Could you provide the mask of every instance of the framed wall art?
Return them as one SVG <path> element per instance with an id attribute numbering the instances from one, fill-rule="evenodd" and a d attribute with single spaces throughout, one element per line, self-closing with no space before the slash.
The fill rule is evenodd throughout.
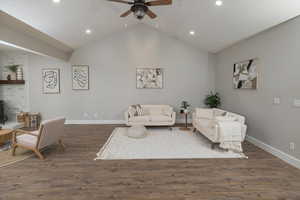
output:
<path id="1" fill-rule="evenodd" d="M 233 71 L 233 83 L 234 89 L 254 89 L 254 90 L 258 88 L 258 66 L 259 60 L 257 59 L 251 59 L 245 61 L 234 64 Z"/>
<path id="2" fill-rule="evenodd" d="M 89 90 L 89 66 L 85 65 L 75 65 L 73 66 L 72 67 L 72 89 L 75 90 Z"/>
<path id="3" fill-rule="evenodd" d="M 46 94 L 55 94 L 60 93 L 60 70 L 56 68 L 50 68 L 46 69 L 42 69 L 42 75 L 43 89 L 43 93 Z"/>
<path id="4" fill-rule="evenodd" d="M 137 68 L 136 75 L 136 79 L 137 89 L 162 89 L 163 87 L 163 69 L 161 68 Z"/>

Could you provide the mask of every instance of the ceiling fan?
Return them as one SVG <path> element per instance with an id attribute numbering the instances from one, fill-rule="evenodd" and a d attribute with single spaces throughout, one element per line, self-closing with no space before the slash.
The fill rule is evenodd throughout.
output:
<path id="1" fill-rule="evenodd" d="M 129 10 L 121 15 L 120 17 L 126 17 L 132 13 L 136 16 L 136 18 L 140 20 L 144 18 L 145 15 L 147 15 L 151 18 L 153 19 L 157 17 L 157 15 L 151 11 L 148 7 L 151 6 L 157 6 L 170 5 L 172 4 L 172 0 L 158 0 L 147 2 L 145 1 L 147 0 L 134 0 L 134 2 L 127 1 L 123 0 L 106 0 L 109 1 L 116 2 L 125 4 L 132 5 L 130 9 L 131 10 Z"/>

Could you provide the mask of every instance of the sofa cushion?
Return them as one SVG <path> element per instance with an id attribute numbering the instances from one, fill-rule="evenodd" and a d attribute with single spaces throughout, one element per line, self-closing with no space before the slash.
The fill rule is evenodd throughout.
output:
<path id="1" fill-rule="evenodd" d="M 161 107 L 153 107 L 149 109 L 149 114 L 152 115 L 162 115 L 163 113 L 163 108 Z"/>
<path id="2" fill-rule="evenodd" d="M 172 120 L 172 118 L 168 116 L 164 115 L 151 115 L 150 117 L 152 122 L 171 122 Z"/>
<path id="3" fill-rule="evenodd" d="M 196 114 L 197 118 L 212 119 L 214 118 L 214 113 L 212 109 L 204 109 L 196 108 Z"/>
<path id="4" fill-rule="evenodd" d="M 216 122 L 213 120 L 211 120 L 203 118 L 198 121 L 198 122 L 201 127 L 211 129 L 215 128 Z"/>
<path id="5" fill-rule="evenodd" d="M 18 143 L 25 146 L 31 147 L 35 147 L 37 143 L 37 136 L 35 136 L 27 134 L 22 134 L 24 135 L 17 136 L 17 143 Z"/>
<path id="6" fill-rule="evenodd" d="M 150 120 L 150 116 L 135 116 L 131 118 L 128 120 L 131 122 L 149 122 Z"/>

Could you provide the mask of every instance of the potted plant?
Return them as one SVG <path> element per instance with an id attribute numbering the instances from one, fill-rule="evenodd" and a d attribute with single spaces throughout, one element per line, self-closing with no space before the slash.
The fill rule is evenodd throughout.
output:
<path id="1" fill-rule="evenodd" d="M 13 74 L 13 78 L 14 76 L 13 80 L 14 79 L 16 79 L 16 75 L 19 65 L 9 65 L 4 67 L 6 67 L 6 68 L 10 70 Z M 11 76 L 12 75 L 8 75 L 7 78 L 8 80 L 12 79 Z"/>
<path id="2" fill-rule="evenodd" d="M 211 91 L 210 94 L 207 95 L 204 101 L 204 104 L 210 108 L 218 108 L 221 104 L 221 99 L 219 95 L 219 93 L 215 92 L 217 93 L 215 93 Z"/>
<path id="3" fill-rule="evenodd" d="M 188 102 L 186 101 L 183 101 L 181 102 L 180 111 L 181 114 L 188 112 L 190 106 Z"/>

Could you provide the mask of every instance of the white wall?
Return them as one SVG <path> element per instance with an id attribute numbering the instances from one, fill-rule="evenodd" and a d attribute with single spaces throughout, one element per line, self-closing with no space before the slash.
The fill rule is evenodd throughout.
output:
<path id="1" fill-rule="evenodd" d="M 202 106 L 203 99 L 207 92 L 214 89 L 214 56 L 200 50 L 145 25 L 141 24 L 110 36 L 103 40 L 91 43 L 75 51 L 71 59 L 71 64 L 62 61 L 51 58 L 31 55 L 29 58 L 30 72 L 30 94 L 31 98 L 30 105 L 32 111 L 37 111 L 41 112 L 44 118 L 48 118 L 59 115 L 64 115 L 70 120 L 123 120 L 123 112 L 132 104 L 169 104 L 178 108 L 181 101 L 186 100 L 190 102 L 193 106 Z M 136 89 L 136 67 L 160 67 L 164 68 L 164 89 L 151 90 L 147 89 Z M 41 68 L 61 68 L 61 94 L 42 94 L 42 89 Z M 73 64 L 81 64 L 90 66 L 90 90 L 86 91 L 73 91 L 71 87 L 71 65 Z M 84 116 L 85 112 L 89 116 Z"/>
<path id="2" fill-rule="evenodd" d="M 300 97 L 300 58 L 300 41 L 299 37 L 300 29 L 300 17 L 295 19 L 240 43 L 219 53 L 217 57 L 216 78 L 216 90 L 221 93 L 223 102 L 223 108 L 246 115 L 249 127 L 248 134 L 278 149 L 294 156 L 300 159 L 300 109 L 293 106 L 293 100 Z M 232 83 L 232 75 L 234 63 L 252 58 L 259 58 L 261 63 L 260 67 L 259 82 L 259 88 L 257 91 L 243 90 L 234 90 Z M 273 97 L 281 97 L 281 105 L 273 105 Z M 289 151 L 289 142 L 295 142 L 296 146 L 296 151 Z"/>

